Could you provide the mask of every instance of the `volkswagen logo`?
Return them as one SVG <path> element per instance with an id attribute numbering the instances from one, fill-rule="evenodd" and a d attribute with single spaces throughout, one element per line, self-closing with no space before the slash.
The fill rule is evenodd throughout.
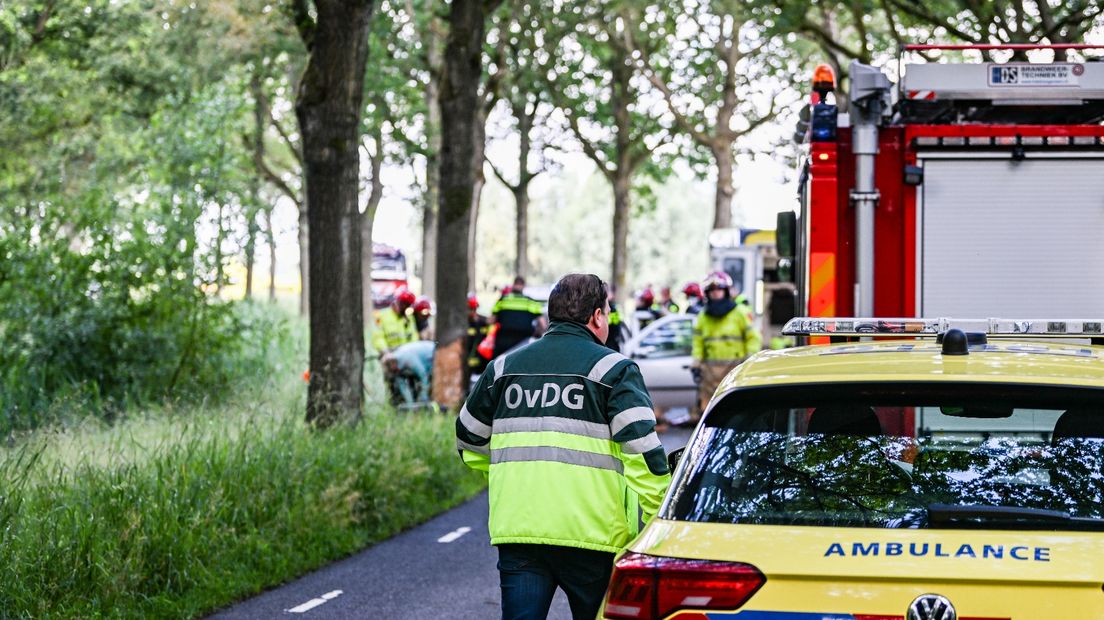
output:
<path id="1" fill-rule="evenodd" d="M 925 594 L 915 599 L 910 605 L 907 612 L 907 620 L 957 620 L 957 613 L 954 607 L 946 597 L 934 594 Z"/>

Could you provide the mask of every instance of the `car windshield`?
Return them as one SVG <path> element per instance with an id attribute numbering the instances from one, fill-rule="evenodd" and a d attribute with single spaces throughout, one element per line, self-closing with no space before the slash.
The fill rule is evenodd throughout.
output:
<path id="1" fill-rule="evenodd" d="M 832 384 L 795 389 L 767 388 L 731 392 L 708 414 L 683 457 L 685 461 L 662 515 L 670 519 L 706 522 L 890 528 L 1104 529 L 1104 393 L 1086 389 L 932 384 L 890 385 Z"/>
<path id="2" fill-rule="evenodd" d="M 657 325 L 642 337 L 635 355 L 641 357 L 656 358 L 686 356 L 691 354 L 692 334 L 692 321 L 688 319 L 675 319 Z"/>

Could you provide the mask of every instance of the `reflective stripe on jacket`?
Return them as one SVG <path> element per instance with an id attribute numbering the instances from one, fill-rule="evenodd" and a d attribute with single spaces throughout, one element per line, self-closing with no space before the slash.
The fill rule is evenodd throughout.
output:
<path id="1" fill-rule="evenodd" d="M 541 303 L 520 293 L 510 293 L 499 300 L 493 308 L 495 321 L 500 327 L 496 334 L 493 355 L 496 357 L 509 350 L 519 343 L 531 337 L 535 332 L 535 322 L 541 318 L 543 311 Z"/>
<path id="2" fill-rule="evenodd" d="M 401 345 L 418 340 L 418 334 L 412 319 L 405 315 L 400 316 L 393 308 L 385 308 L 374 313 L 375 328 L 372 334 L 372 345 L 377 352 L 388 351 L 396 348 Z"/>
<path id="3" fill-rule="evenodd" d="M 510 293 L 498 300 L 494 306 L 492 312 L 497 322 L 501 324 L 503 328 L 514 330 L 527 330 L 532 331 L 532 324 L 534 320 L 540 318 L 543 313 L 543 308 L 541 303 L 520 293 Z"/>
<path id="4" fill-rule="evenodd" d="M 514 543 L 549 544 L 615 552 L 621 550 L 637 532 L 637 505 L 648 521 L 654 516 L 670 481 L 665 452 L 656 432 L 653 408 L 636 363 L 601 345 L 583 325 L 557 321 L 541 339 L 493 362 L 481 378 L 462 409 L 456 424 L 457 446 L 469 467 L 489 472 L 490 528 L 491 544 Z"/>
<path id="5" fill-rule="evenodd" d="M 693 359 L 697 361 L 737 361 L 761 349 L 761 336 L 754 325 L 750 310 L 746 305 L 738 305 L 722 317 L 716 317 L 703 312 L 696 315 L 693 326 L 692 353 Z"/>

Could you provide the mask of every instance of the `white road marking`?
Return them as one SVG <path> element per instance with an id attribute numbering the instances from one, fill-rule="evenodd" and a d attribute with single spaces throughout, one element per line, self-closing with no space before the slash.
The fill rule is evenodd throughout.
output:
<path id="1" fill-rule="evenodd" d="M 304 613 L 341 595 L 344 592 L 340 590 L 335 590 L 322 595 L 321 597 L 313 599 L 293 608 L 287 610 L 288 613 Z"/>
<path id="2" fill-rule="evenodd" d="M 451 543 L 471 531 L 471 527 L 462 527 L 439 538 L 437 542 L 442 543 Z"/>

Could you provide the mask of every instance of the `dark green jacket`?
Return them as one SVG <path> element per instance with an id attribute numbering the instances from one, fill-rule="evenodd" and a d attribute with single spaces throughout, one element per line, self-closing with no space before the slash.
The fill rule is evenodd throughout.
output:
<path id="1" fill-rule="evenodd" d="M 601 345 L 583 325 L 556 321 L 541 339 L 494 361 L 483 375 L 461 410 L 456 426 L 457 445 L 467 465 L 489 473 L 491 544 L 520 543 L 548 544 L 617 552 L 637 533 L 637 506 L 643 510 L 645 521 L 654 516 L 670 480 L 665 452 L 656 432 L 653 407 L 636 362 Z"/>

